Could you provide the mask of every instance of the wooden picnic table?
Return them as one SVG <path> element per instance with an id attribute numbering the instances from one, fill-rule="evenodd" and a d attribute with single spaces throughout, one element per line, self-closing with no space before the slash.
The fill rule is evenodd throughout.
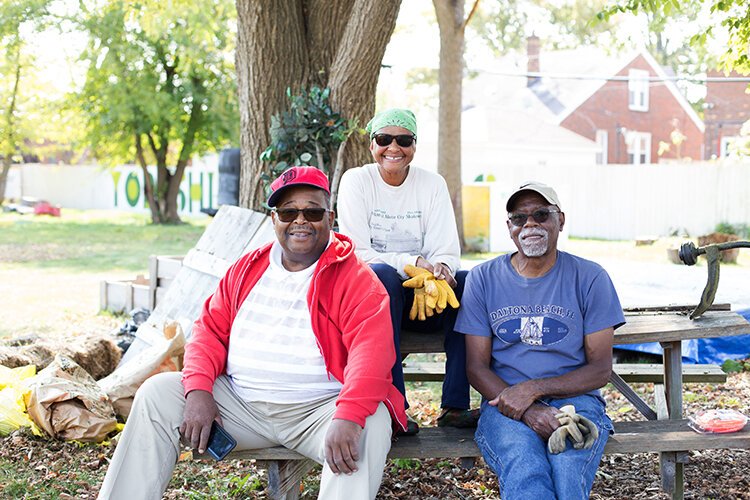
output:
<path id="1" fill-rule="evenodd" d="M 720 305 L 693 320 L 687 316 L 692 307 L 652 308 L 642 308 L 636 311 L 625 311 L 626 324 L 615 330 L 614 344 L 619 345 L 658 342 L 663 349 L 663 384 L 656 384 L 654 389 L 656 409 L 652 409 L 614 370 L 610 381 L 649 421 L 660 420 L 674 420 L 676 425 L 684 428 L 682 342 L 691 339 L 724 337 L 750 333 L 750 324 L 739 314 L 729 311 L 728 305 Z M 674 451 L 674 445 L 666 452 L 654 442 L 654 451 L 660 451 L 662 488 L 676 499 L 683 499 L 684 491 L 683 469 L 691 449 L 695 449 L 695 444 L 686 443 L 685 450 Z M 401 344 L 401 354 L 443 352 L 442 333 L 422 334 L 402 331 Z M 729 439 L 725 436 L 702 435 L 702 441 L 716 440 L 710 443 L 705 442 L 703 448 L 729 448 L 746 445 L 746 440 Z M 665 439 L 674 438 L 670 430 L 669 435 L 665 432 Z M 654 434 L 653 439 L 658 441 L 658 436 Z M 667 429 L 661 424 L 658 429 Z"/>
<path id="2" fill-rule="evenodd" d="M 613 383 L 646 417 L 646 422 L 615 422 L 616 434 L 610 437 L 605 453 L 659 452 L 661 457 L 662 487 L 676 498 L 682 498 L 683 468 L 689 450 L 725 448 L 750 448 L 750 429 L 731 435 L 706 435 L 694 433 L 687 427 L 683 414 L 681 343 L 685 340 L 729 336 L 750 332 L 750 325 L 740 316 L 727 310 L 711 310 L 695 320 L 688 319 L 688 307 L 663 311 L 648 309 L 626 312 L 627 323 L 615 332 L 615 345 L 657 342 L 664 348 L 663 384 L 655 384 L 656 410 L 650 409 L 618 374 L 613 375 Z M 161 327 L 166 319 L 187 319 L 185 334 L 189 336 L 193 320 L 197 317 L 204 300 L 212 292 L 229 265 L 242 255 L 273 238 L 272 228 L 267 215 L 224 205 L 197 244 L 180 263 L 174 276 L 160 276 L 154 266 L 151 291 L 155 308 L 148 320 L 139 327 L 137 341 L 148 346 L 152 335 L 161 338 Z M 479 452 L 470 429 L 423 428 L 419 435 L 409 439 L 400 439 L 391 449 L 391 457 L 423 458 L 436 456 L 453 457 L 478 457 Z M 300 493 L 294 486 L 311 464 L 293 451 L 278 447 L 234 452 L 233 456 L 265 460 L 269 474 L 269 496 L 273 498 L 295 498 Z M 443 333 L 419 334 L 403 331 L 401 339 L 401 353 L 443 353 Z M 138 347 L 135 342 L 127 354 L 136 353 Z"/>

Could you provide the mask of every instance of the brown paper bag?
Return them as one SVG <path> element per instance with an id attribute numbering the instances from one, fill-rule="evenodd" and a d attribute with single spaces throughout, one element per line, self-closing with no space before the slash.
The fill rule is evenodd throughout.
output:
<path id="1" fill-rule="evenodd" d="M 98 381 L 99 386 L 109 397 L 117 414 L 126 419 L 129 414 L 135 392 L 147 378 L 158 373 L 168 371 L 180 371 L 182 367 L 182 358 L 184 353 L 185 339 L 183 331 L 179 323 L 175 321 L 166 324 L 162 330 L 163 339 L 155 343 L 142 351 L 138 355 L 119 367 L 107 377 Z"/>
<path id="2" fill-rule="evenodd" d="M 27 411 L 36 424 L 52 437 L 61 439 L 94 442 L 102 441 L 116 426 L 116 418 L 112 404 L 106 395 L 98 386 L 93 378 L 75 362 L 59 353 L 50 364 L 36 376 L 29 380 L 30 395 L 27 404 Z"/>

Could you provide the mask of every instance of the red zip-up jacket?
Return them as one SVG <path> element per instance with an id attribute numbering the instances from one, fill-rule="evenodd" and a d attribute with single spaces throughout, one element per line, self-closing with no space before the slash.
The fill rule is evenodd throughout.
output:
<path id="1" fill-rule="evenodd" d="M 368 266 L 355 256 L 353 242 L 344 235 L 333 233 L 332 241 L 318 261 L 307 296 L 313 331 L 329 375 L 334 377 L 344 385 L 336 402 L 337 407 L 334 417 L 352 421 L 363 427 L 367 417 L 375 412 L 379 403 L 384 401 L 396 425 L 406 430 L 405 400 L 403 396 L 392 383 L 391 369 L 395 361 L 395 353 L 389 308 L 389 296 L 378 279 Z M 270 243 L 242 257 L 230 267 L 214 294 L 207 299 L 186 346 L 182 379 L 186 396 L 191 390 L 204 390 L 211 392 L 216 378 L 225 372 L 231 327 L 238 310 L 269 265 Z"/>

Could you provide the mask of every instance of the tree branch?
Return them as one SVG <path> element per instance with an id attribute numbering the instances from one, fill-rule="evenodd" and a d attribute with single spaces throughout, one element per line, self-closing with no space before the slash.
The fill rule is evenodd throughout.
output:
<path id="1" fill-rule="evenodd" d="M 469 23 L 475 13 L 476 12 L 480 2 L 480 0 L 475 0 L 475 1 L 470 12 L 465 20 L 461 29 L 464 30 Z"/>

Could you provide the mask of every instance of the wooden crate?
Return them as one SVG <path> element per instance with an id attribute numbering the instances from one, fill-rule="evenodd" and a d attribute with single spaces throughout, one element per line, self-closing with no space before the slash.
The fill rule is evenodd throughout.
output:
<path id="1" fill-rule="evenodd" d="M 182 267 L 184 256 L 151 255 L 149 262 L 149 309 L 153 311 L 157 303 L 162 301 L 168 287 L 172 283 Z"/>
<path id="2" fill-rule="evenodd" d="M 152 300 L 149 281 L 140 275 L 134 280 L 105 280 L 100 283 L 100 309 L 118 313 L 129 313 L 132 309 L 140 307 L 150 309 Z"/>

